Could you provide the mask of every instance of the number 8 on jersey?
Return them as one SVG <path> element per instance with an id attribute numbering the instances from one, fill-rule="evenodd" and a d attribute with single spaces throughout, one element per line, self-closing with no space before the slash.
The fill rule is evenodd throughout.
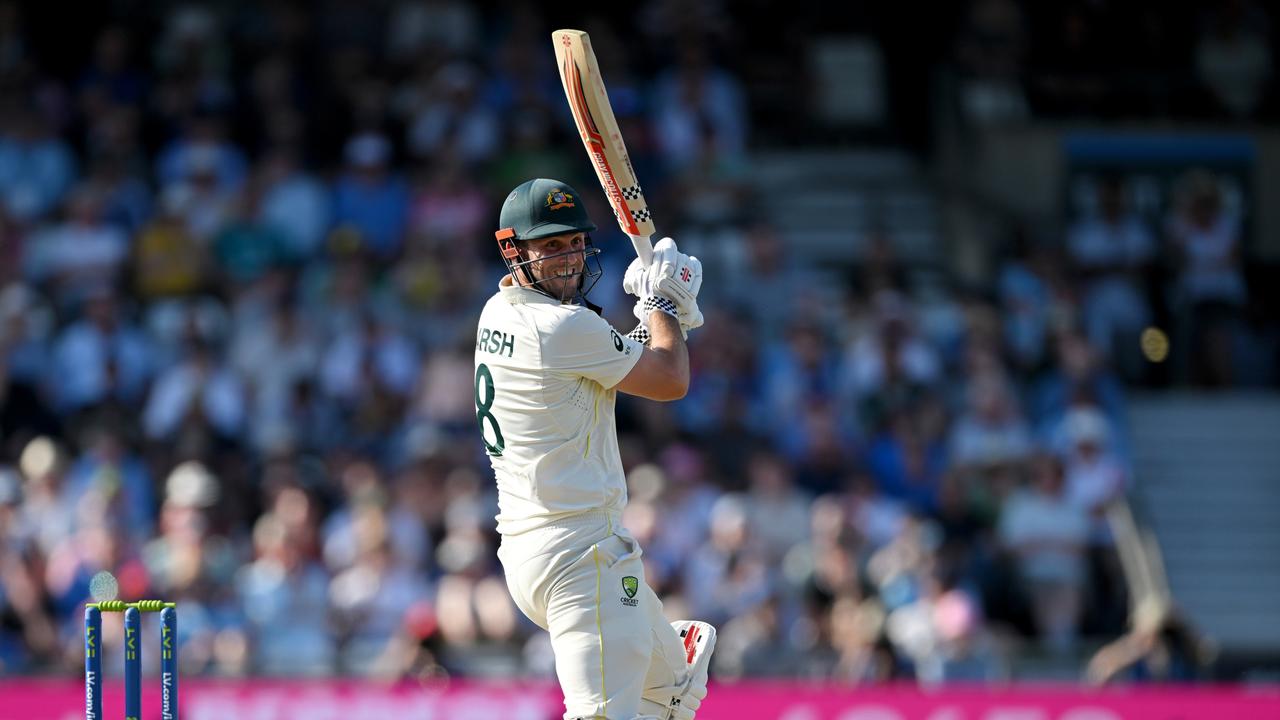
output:
<path id="1" fill-rule="evenodd" d="M 481 363 L 477 365 L 475 377 L 475 394 L 476 416 L 484 445 L 488 454 L 495 457 L 500 457 L 505 446 L 504 439 L 496 417 L 492 414 L 491 409 L 496 398 L 496 389 L 491 372 L 486 364 Z M 486 422 L 492 429 L 493 442 L 490 441 L 490 433 L 486 427 Z M 482 391 L 482 382 L 485 387 Z"/>

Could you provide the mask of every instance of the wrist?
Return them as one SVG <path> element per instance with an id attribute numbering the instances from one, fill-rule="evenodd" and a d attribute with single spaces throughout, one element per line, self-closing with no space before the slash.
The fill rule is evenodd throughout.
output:
<path id="1" fill-rule="evenodd" d="M 654 341 L 663 344 L 669 343 L 671 337 L 683 339 L 687 338 L 687 334 L 681 324 L 678 316 L 669 314 L 663 311 L 655 310 L 649 314 L 645 325 Z"/>
<path id="2" fill-rule="evenodd" d="M 642 300 L 642 307 L 646 318 L 649 318 L 653 312 L 660 312 L 678 320 L 679 316 L 676 303 L 667 298 L 657 295 L 649 295 Z"/>

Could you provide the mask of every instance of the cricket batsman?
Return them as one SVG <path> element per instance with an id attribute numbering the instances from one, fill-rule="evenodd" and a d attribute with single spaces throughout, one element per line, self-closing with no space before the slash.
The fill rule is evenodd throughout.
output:
<path id="1" fill-rule="evenodd" d="M 585 297 L 602 274 L 590 234 L 595 229 L 577 192 L 565 182 L 536 178 L 515 188 L 503 202 L 496 239 L 508 271 L 481 313 L 476 337 L 475 396 L 477 422 L 496 477 L 499 506 L 497 527 L 502 539 L 498 553 L 510 593 L 523 614 L 549 632 L 566 707 L 565 720 L 691 720 L 706 694 L 707 668 L 715 642 L 715 628 L 699 621 L 666 622 L 659 599 L 646 583 L 639 544 L 619 522 L 628 494 L 617 442 L 614 412 L 617 391 L 659 401 L 677 400 L 686 394 L 690 376 L 685 334 L 703 323 L 696 299 L 703 278 L 700 261 L 682 253 L 669 237 L 656 243 L 651 264 L 634 261 L 624 277 L 623 288 L 638 298 L 634 311 L 641 323 L 627 336 L 617 332 Z"/>

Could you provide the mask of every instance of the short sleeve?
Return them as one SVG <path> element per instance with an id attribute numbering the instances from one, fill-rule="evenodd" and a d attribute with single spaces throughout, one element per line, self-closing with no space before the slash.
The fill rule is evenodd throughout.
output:
<path id="1" fill-rule="evenodd" d="M 551 332 L 544 335 L 542 352 L 545 369 L 582 376 L 595 381 L 605 388 L 613 388 L 626 376 L 638 361 L 643 351 L 641 344 L 617 331 L 599 315 L 584 308 L 573 312 L 560 320 Z"/>

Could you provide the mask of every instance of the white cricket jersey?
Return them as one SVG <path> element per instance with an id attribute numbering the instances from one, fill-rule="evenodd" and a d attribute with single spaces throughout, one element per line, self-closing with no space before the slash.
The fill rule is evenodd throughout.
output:
<path id="1" fill-rule="evenodd" d="M 475 394 L 477 418 L 498 484 L 498 531 L 505 535 L 522 533 L 578 513 L 600 508 L 620 512 L 626 502 L 626 486 L 617 443 L 614 413 L 617 385 L 630 371 L 643 353 L 643 345 L 613 329 L 608 322 L 586 307 L 564 304 L 531 289 L 513 285 L 508 274 L 481 313 L 476 339 L 475 366 Z"/>

